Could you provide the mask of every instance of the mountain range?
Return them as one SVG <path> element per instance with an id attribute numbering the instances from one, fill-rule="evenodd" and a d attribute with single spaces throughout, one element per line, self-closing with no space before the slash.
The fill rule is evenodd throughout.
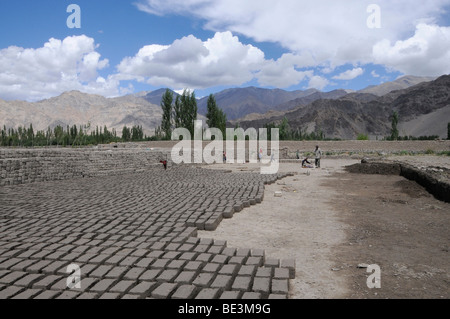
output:
<path id="1" fill-rule="evenodd" d="M 255 127 L 262 127 L 269 123 L 279 123 L 286 117 L 291 129 L 309 132 L 323 131 L 328 138 L 354 139 L 358 134 L 367 134 L 372 137 L 383 137 L 390 134 L 391 124 L 391 117 L 395 111 L 399 116 L 399 132 L 401 136 L 427 136 L 436 135 L 442 137 L 447 137 L 447 126 L 450 121 L 450 75 L 444 75 L 433 81 L 424 82 L 399 90 L 395 90 L 381 96 L 370 93 L 355 92 L 336 99 L 319 99 L 307 105 L 299 105 L 290 111 L 268 113 L 253 119 L 248 117 L 238 122 L 242 128 Z"/>
<path id="2" fill-rule="evenodd" d="M 228 89 L 215 94 L 217 104 L 227 115 L 230 126 L 239 123 L 243 127 L 259 127 L 270 122 L 277 122 L 287 117 L 292 128 L 305 129 L 309 131 L 321 129 L 325 132 L 327 137 L 352 138 L 359 133 L 367 133 L 371 135 L 385 135 L 389 130 L 390 124 L 389 117 L 393 110 L 398 110 L 400 115 L 400 127 L 406 134 L 417 135 L 446 135 L 446 122 L 445 129 L 435 123 L 446 119 L 450 121 L 450 105 L 448 98 L 450 87 L 446 81 L 448 76 L 439 79 L 407 76 L 394 81 L 355 92 L 347 90 L 336 90 L 329 92 L 321 92 L 315 89 L 291 91 L 276 89 L 266 89 L 253 87 Z M 160 105 L 161 98 L 166 89 L 159 90 L 112 98 L 72 91 L 63 93 L 60 96 L 36 102 L 14 101 L 4 101 L 0 99 L 0 125 L 8 127 L 28 126 L 31 122 L 35 129 L 44 130 L 48 127 L 91 124 L 91 127 L 106 125 L 110 129 L 115 128 L 118 132 L 125 126 L 141 125 L 148 136 L 161 124 L 162 112 Z M 198 100 L 199 119 L 205 119 L 207 96 Z"/>

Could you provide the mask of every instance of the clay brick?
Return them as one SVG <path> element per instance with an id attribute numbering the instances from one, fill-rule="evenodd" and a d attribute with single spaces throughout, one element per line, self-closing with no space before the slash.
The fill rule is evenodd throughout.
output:
<path id="1" fill-rule="evenodd" d="M 113 266 L 107 265 L 99 265 L 95 270 L 91 272 L 89 276 L 91 277 L 98 278 L 104 278 L 108 272 L 109 273 L 113 268 Z"/>
<path id="2" fill-rule="evenodd" d="M 136 294 L 148 296 L 152 290 L 156 287 L 157 283 L 155 282 L 151 282 L 145 281 L 140 283 L 129 291 L 130 294 Z"/>
<path id="3" fill-rule="evenodd" d="M 139 295 L 127 294 L 121 297 L 123 298 L 120 299 L 139 299 L 140 297 Z"/>
<path id="4" fill-rule="evenodd" d="M 257 270 L 257 267 L 252 265 L 243 265 L 239 270 L 238 275 L 241 276 L 254 276 Z"/>
<path id="5" fill-rule="evenodd" d="M 263 298 L 267 298 L 271 291 L 271 282 L 270 278 L 264 277 L 256 277 L 253 282 L 252 291 L 255 292 L 261 293 L 262 297 Z"/>
<path id="6" fill-rule="evenodd" d="M 245 264 L 245 261 L 247 257 L 241 256 L 233 256 L 235 257 L 231 257 L 228 262 L 230 264 L 236 264 L 240 265 Z"/>
<path id="7" fill-rule="evenodd" d="M 55 299 L 74 299 L 78 297 L 81 293 L 82 292 L 68 291 L 64 291 Z"/>
<path id="8" fill-rule="evenodd" d="M 155 258 L 151 258 L 147 257 L 146 258 L 142 258 L 136 265 L 136 266 L 148 269 L 150 266 L 155 260 Z"/>
<path id="9" fill-rule="evenodd" d="M 146 270 L 139 278 L 139 280 L 146 281 L 155 281 L 157 276 L 162 272 L 162 269 L 149 269 L 151 270 Z"/>
<path id="10" fill-rule="evenodd" d="M 0 299 L 8 299 L 19 293 L 25 289 L 23 287 L 11 286 L 10 286 L 0 291 Z"/>
<path id="11" fill-rule="evenodd" d="M 135 283 L 135 281 L 127 280 L 122 280 L 117 283 L 112 287 L 108 290 L 111 292 L 122 293 L 126 293 Z"/>
<path id="12" fill-rule="evenodd" d="M 236 299 L 240 299 L 242 292 L 238 291 L 226 291 L 224 292 L 223 292 L 219 299 L 228 299 L 232 300 Z"/>
<path id="13" fill-rule="evenodd" d="M 266 259 L 265 262 L 264 266 L 267 267 L 272 267 L 276 268 L 279 267 L 280 263 L 281 262 L 277 259 Z"/>
<path id="14" fill-rule="evenodd" d="M 24 277 L 18 280 L 14 283 L 14 285 L 27 288 L 32 286 L 33 283 L 38 281 L 43 278 L 43 275 L 39 274 L 29 274 Z"/>
<path id="15" fill-rule="evenodd" d="M 157 282 L 173 282 L 179 272 L 179 270 L 171 269 L 167 270 L 165 270 L 161 272 L 161 273 L 156 279 Z"/>
<path id="16" fill-rule="evenodd" d="M 0 279 L 0 283 L 10 286 L 14 284 L 15 282 L 24 277 L 27 275 L 28 275 L 28 273 L 19 271 L 14 271 L 7 274 Z"/>
<path id="17" fill-rule="evenodd" d="M 271 290 L 273 294 L 288 294 L 289 290 L 289 280 L 287 279 L 273 279 L 272 282 L 272 286 Z"/>
<path id="18" fill-rule="evenodd" d="M 190 262 L 189 262 L 185 265 L 184 270 L 188 270 L 198 272 L 203 268 L 204 263 L 200 261 L 192 261 Z"/>
<path id="19" fill-rule="evenodd" d="M 87 300 L 94 299 L 98 299 L 98 296 L 100 296 L 96 293 L 92 293 L 86 292 L 84 293 L 83 293 L 76 298 L 77 299 Z"/>
<path id="20" fill-rule="evenodd" d="M 260 299 L 262 298 L 260 293 L 252 292 L 245 292 L 242 297 L 242 299 Z"/>
<path id="21" fill-rule="evenodd" d="M 247 276 L 237 276 L 234 281 L 232 286 L 232 290 L 246 291 L 250 290 L 250 287 L 252 282 L 252 278 Z"/>
<path id="22" fill-rule="evenodd" d="M 210 272 L 214 273 L 218 271 L 221 265 L 214 263 L 208 263 L 203 267 L 202 271 L 205 272 Z"/>
<path id="23" fill-rule="evenodd" d="M 286 260 L 281 260 L 280 267 L 283 268 L 287 268 L 289 271 L 289 277 L 290 279 L 294 279 L 295 278 L 296 268 L 296 263 L 294 259 L 284 259 Z"/>
<path id="24" fill-rule="evenodd" d="M 31 299 L 43 291 L 39 289 L 28 289 L 18 294 L 11 298 L 14 299 Z"/>
<path id="25" fill-rule="evenodd" d="M 290 278 L 289 273 L 289 269 L 285 268 L 275 268 L 274 271 L 274 278 L 277 279 L 288 279 Z"/>
<path id="26" fill-rule="evenodd" d="M 116 280 L 112 279 L 103 279 L 101 280 L 91 288 L 90 287 L 90 291 L 104 293 L 102 292 L 107 292 L 112 285 L 113 285 Z"/>
<path id="27" fill-rule="evenodd" d="M 118 299 L 120 295 L 119 293 L 108 293 L 110 292 L 102 294 L 100 298 L 98 299 L 108 299 L 106 300 Z"/>
<path id="28" fill-rule="evenodd" d="M 220 294 L 220 290 L 216 288 L 203 288 L 197 295 L 195 298 L 196 299 L 217 299 Z"/>
<path id="29" fill-rule="evenodd" d="M 209 287 L 213 280 L 215 275 L 214 273 L 204 273 L 202 272 L 197 276 L 193 282 L 194 285 L 202 287 Z"/>
<path id="30" fill-rule="evenodd" d="M 175 278 L 174 282 L 184 284 L 191 284 L 196 276 L 197 274 L 197 272 L 193 271 L 183 271 Z"/>
<path id="31" fill-rule="evenodd" d="M 211 254 L 205 253 L 201 253 L 201 254 L 197 256 L 196 261 L 209 262 L 213 257 L 213 255 Z"/>
<path id="32" fill-rule="evenodd" d="M 26 259 L 16 264 L 9 268 L 10 270 L 15 271 L 23 271 L 28 267 L 37 262 L 35 261 L 37 260 L 28 259 Z"/>
<path id="33" fill-rule="evenodd" d="M 124 276 L 124 279 L 135 280 L 136 280 L 145 272 L 145 268 L 133 267 L 135 268 L 131 268 Z"/>
<path id="34" fill-rule="evenodd" d="M 246 257 L 250 256 L 250 249 L 237 249 L 236 254 L 236 256 L 241 256 Z"/>
<path id="35" fill-rule="evenodd" d="M 230 290 L 232 286 L 233 281 L 233 277 L 229 275 L 217 275 L 217 276 L 212 283 L 210 287 L 213 288 L 217 288 L 221 290 L 222 291 Z"/>
<path id="36" fill-rule="evenodd" d="M 151 296 L 157 299 L 168 299 L 174 292 L 177 289 L 178 285 L 179 284 L 173 283 L 163 283 L 151 292 Z"/>
<path id="37" fill-rule="evenodd" d="M 178 288 L 174 294 L 172 295 L 172 299 L 191 299 L 196 295 L 197 291 L 197 287 L 193 285 L 183 285 L 179 287 Z"/>
<path id="38" fill-rule="evenodd" d="M 34 297 L 32 298 L 35 299 L 52 299 L 54 298 L 62 292 L 58 291 L 50 290 L 46 290 Z"/>
<path id="39" fill-rule="evenodd" d="M 265 268 L 259 267 L 257 270 L 256 275 L 254 276 L 259 277 L 272 277 L 273 269 L 275 269 L 271 267 Z"/>
<path id="40" fill-rule="evenodd" d="M 182 269 L 184 265 L 187 262 L 183 260 L 174 260 L 170 262 L 167 266 L 168 269 Z"/>

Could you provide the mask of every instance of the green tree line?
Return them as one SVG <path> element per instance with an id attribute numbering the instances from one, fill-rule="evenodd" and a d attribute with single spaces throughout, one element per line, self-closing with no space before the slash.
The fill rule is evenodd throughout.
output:
<path id="1" fill-rule="evenodd" d="M 96 126 L 96 128 L 91 130 L 91 124 L 77 126 L 77 125 L 63 127 L 59 125 L 52 129 L 49 127 L 45 130 L 39 130 L 35 131 L 32 124 L 28 128 L 20 126 L 16 129 L 3 127 L 0 136 L 0 146 L 9 147 L 22 147 L 55 146 L 80 146 L 106 144 L 116 142 L 143 141 L 151 139 L 144 135 L 142 126 L 134 126 L 130 128 L 124 126 L 122 130 L 122 135 L 120 138 L 115 129 L 109 130 L 106 125 L 102 127 Z"/>

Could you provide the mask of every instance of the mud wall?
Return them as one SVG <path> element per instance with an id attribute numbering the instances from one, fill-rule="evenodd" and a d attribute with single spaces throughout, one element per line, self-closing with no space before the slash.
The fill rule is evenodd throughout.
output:
<path id="1" fill-rule="evenodd" d="M 412 165 L 398 162 L 365 162 L 356 164 L 346 167 L 347 171 L 352 173 L 367 174 L 396 175 L 402 176 L 408 179 L 416 182 L 420 185 L 424 187 L 427 191 L 438 199 L 446 202 L 450 202 L 450 169 L 436 167 L 424 168 L 413 167 Z"/>

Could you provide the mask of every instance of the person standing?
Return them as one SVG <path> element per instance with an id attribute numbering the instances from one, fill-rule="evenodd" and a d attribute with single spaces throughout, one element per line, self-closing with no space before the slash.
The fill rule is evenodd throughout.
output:
<path id="1" fill-rule="evenodd" d="M 167 170 L 167 160 L 163 160 L 159 162 L 162 163 L 165 170 Z"/>
<path id="2" fill-rule="evenodd" d="M 315 154 L 315 164 L 316 168 L 320 168 L 320 162 L 322 154 L 322 152 L 318 145 L 316 145 Z"/>

